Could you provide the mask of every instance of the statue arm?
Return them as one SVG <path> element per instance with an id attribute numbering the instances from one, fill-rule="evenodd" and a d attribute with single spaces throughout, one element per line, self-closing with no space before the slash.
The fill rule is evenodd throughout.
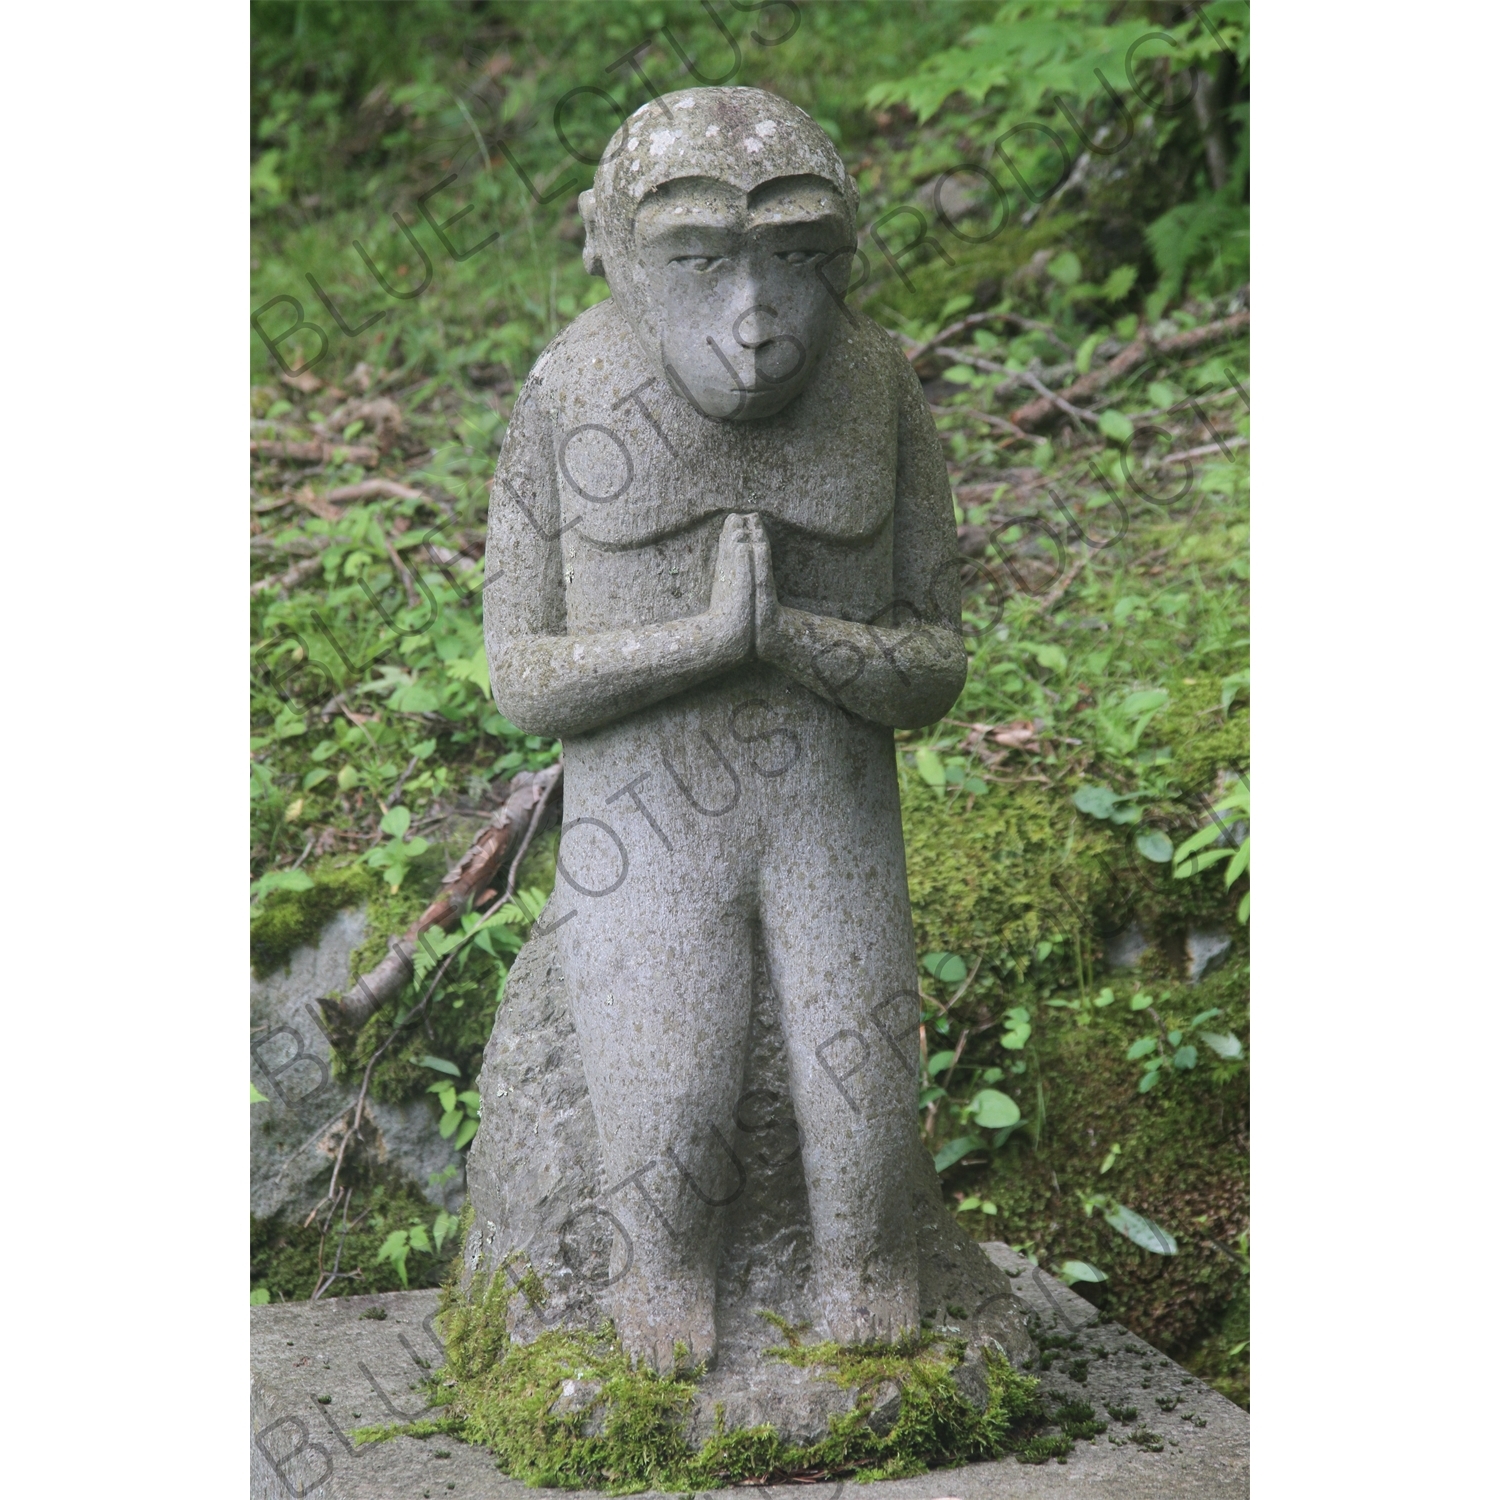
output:
<path id="1" fill-rule="evenodd" d="M 918 728 L 941 719 L 961 694 L 968 669 L 960 631 L 959 554 L 951 493 L 940 442 L 917 377 L 899 354 L 900 379 L 897 490 L 893 542 L 894 562 L 890 604 L 866 624 L 779 606 L 770 576 L 768 548 L 757 545 L 757 653 L 813 691 L 853 713 L 892 728 Z"/>
<path id="2" fill-rule="evenodd" d="M 484 592 L 485 641 L 496 707 L 523 732 L 564 738 L 600 727 L 723 672 L 749 656 L 753 640 L 753 571 L 749 545 L 740 545 L 744 519 L 731 515 L 722 534 L 710 608 L 700 615 L 648 626 L 570 635 L 567 626 L 561 511 L 547 421 L 528 384 L 516 404 L 502 450 L 491 495 Z"/>

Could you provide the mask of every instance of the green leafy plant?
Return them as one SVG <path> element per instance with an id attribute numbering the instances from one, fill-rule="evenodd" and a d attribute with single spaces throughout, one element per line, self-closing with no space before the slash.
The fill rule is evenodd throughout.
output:
<path id="1" fill-rule="evenodd" d="M 1095 1210 L 1101 1210 L 1105 1222 L 1131 1242 L 1154 1254 L 1165 1255 L 1178 1255 L 1178 1245 L 1175 1236 L 1154 1221 L 1112 1198 L 1100 1194 L 1078 1195 L 1086 1216 L 1091 1217 Z"/>
<path id="2" fill-rule="evenodd" d="M 1174 878 L 1188 878 L 1223 861 L 1229 861 L 1223 875 L 1226 890 L 1249 870 L 1250 858 L 1250 797 L 1248 781 L 1241 777 L 1231 782 L 1214 809 L 1214 814 L 1224 814 L 1245 823 L 1248 831 L 1237 847 L 1214 847 L 1229 844 L 1228 833 L 1217 817 L 1207 826 L 1191 836 L 1175 849 L 1172 856 Z M 1248 889 L 1241 899 L 1237 911 L 1238 921 L 1247 924 L 1250 910 L 1250 894 Z"/>
<path id="3" fill-rule="evenodd" d="M 441 1209 L 432 1223 L 431 1233 L 422 1221 L 414 1218 L 405 1228 L 394 1230 L 388 1233 L 376 1256 L 376 1263 L 389 1261 L 396 1270 L 404 1287 L 408 1285 L 407 1261 L 411 1253 L 440 1254 L 444 1243 L 460 1227 L 460 1218 Z"/>
<path id="4" fill-rule="evenodd" d="M 404 1287 L 408 1286 L 407 1259 L 412 1252 L 433 1253 L 433 1244 L 426 1226 L 414 1219 L 407 1228 L 390 1231 L 376 1256 L 377 1263 L 388 1261 L 394 1266 Z"/>
<path id="5" fill-rule="evenodd" d="M 452 1138 L 453 1149 L 459 1150 L 469 1143 L 477 1131 L 480 1117 L 480 1096 L 472 1090 L 458 1092 L 452 1084 L 438 1082 L 429 1086 L 428 1092 L 436 1094 L 444 1112 L 439 1123 L 439 1133 L 445 1139 Z"/>
<path id="6" fill-rule="evenodd" d="M 1148 1033 L 1130 1043 L 1125 1056 L 1131 1061 L 1143 1061 L 1143 1071 L 1137 1087 L 1142 1094 L 1148 1092 L 1156 1086 L 1165 1071 L 1189 1071 L 1197 1067 L 1199 1060 L 1198 1047 L 1189 1039 L 1206 1023 L 1223 1013 L 1217 1006 L 1200 1012 L 1183 1028 L 1165 1029 L 1157 1012 L 1151 1005 L 1151 996 L 1144 995 L 1145 1004 L 1132 1009 L 1150 1009 L 1159 1031 Z M 1241 1043 L 1233 1034 L 1202 1033 L 1197 1037 L 1221 1058 L 1238 1058 L 1241 1054 Z"/>
<path id="7" fill-rule="evenodd" d="M 384 870 L 386 882 L 393 891 L 400 888 L 413 862 L 426 852 L 430 846 L 426 839 L 419 837 L 408 839 L 406 835 L 411 823 L 411 812 L 406 806 L 398 805 L 385 814 L 380 821 L 380 830 L 390 836 L 391 841 L 376 847 L 365 856 L 367 863 L 373 868 Z"/>
<path id="8" fill-rule="evenodd" d="M 1109 1279 L 1106 1273 L 1088 1262 L 1074 1259 L 1063 1261 L 1057 1272 L 1060 1279 L 1068 1286 L 1080 1281 L 1093 1284 L 1101 1284 Z"/>

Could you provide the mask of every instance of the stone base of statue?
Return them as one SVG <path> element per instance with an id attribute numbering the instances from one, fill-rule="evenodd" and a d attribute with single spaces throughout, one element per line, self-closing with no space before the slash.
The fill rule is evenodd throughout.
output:
<path id="1" fill-rule="evenodd" d="M 506 1275 L 517 1288 L 506 1313 L 510 1340 L 524 1345 L 550 1329 L 597 1329 L 608 1316 L 608 1285 L 623 1256 L 592 1111 L 553 936 L 545 912 L 512 969 L 479 1080 L 483 1117 L 467 1161 L 473 1220 L 464 1251 L 464 1282 L 472 1296 L 475 1276 Z M 685 1434 L 695 1448 L 713 1434 L 769 1424 L 787 1444 L 807 1445 L 826 1436 L 830 1418 L 853 1410 L 858 1393 L 819 1378 L 815 1371 L 764 1358 L 766 1347 L 786 1342 L 776 1324 L 816 1328 L 810 1219 L 776 1002 L 757 954 L 756 992 L 746 1079 L 732 1152 L 740 1182 L 725 1210 L 717 1279 L 717 1359 L 701 1376 Z M 938 1176 L 913 1124 L 910 1203 L 921 1253 L 921 1304 L 924 1326 L 965 1341 L 969 1354 L 953 1376 L 962 1394 L 983 1409 L 988 1381 L 982 1349 L 1000 1350 L 1016 1366 L 1035 1352 L 1009 1279 L 954 1222 L 942 1203 Z M 894 1416 L 875 1411 L 871 1424 Z"/>

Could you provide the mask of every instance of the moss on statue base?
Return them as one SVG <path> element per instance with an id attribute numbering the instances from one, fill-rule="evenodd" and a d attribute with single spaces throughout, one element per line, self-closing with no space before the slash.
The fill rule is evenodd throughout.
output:
<path id="1" fill-rule="evenodd" d="M 964 1356 L 964 1344 L 925 1334 L 898 1346 L 803 1345 L 785 1320 L 771 1318 L 788 1342 L 766 1349 L 765 1357 L 796 1365 L 858 1394 L 855 1410 L 832 1420 L 827 1438 L 806 1447 L 785 1443 L 769 1425 L 726 1433 L 720 1411 L 719 1430 L 695 1452 L 683 1432 L 696 1392 L 696 1371 L 683 1368 L 665 1377 L 633 1366 L 610 1323 L 598 1331 L 550 1331 L 526 1346 L 509 1343 L 505 1315 L 511 1296 L 528 1294 L 528 1277 L 517 1287 L 503 1270 L 466 1299 L 451 1282 L 444 1292 L 442 1317 L 448 1354 L 447 1367 L 431 1380 L 429 1400 L 448 1409 L 443 1418 L 404 1426 L 362 1428 L 353 1435 L 358 1442 L 446 1433 L 491 1450 L 503 1472 L 534 1485 L 630 1492 L 645 1490 L 694 1491 L 737 1483 L 845 1475 L 869 1481 L 918 1474 L 930 1468 L 1046 1449 L 1045 1457 L 1064 1456 L 1071 1443 L 1069 1436 L 1038 1438 L 1047 1421 L 1037 1381 L 1016 1371 L 997 1353 L 982 1351 L 989 1384 L 989 1401 L 982 1411 L 965 1399 L 952 1375 Z M 877 1392 L 893 1383 L 901 1389 L 900 1414 L 887 1431 L 873 1431 L 869 1420 Z"/>

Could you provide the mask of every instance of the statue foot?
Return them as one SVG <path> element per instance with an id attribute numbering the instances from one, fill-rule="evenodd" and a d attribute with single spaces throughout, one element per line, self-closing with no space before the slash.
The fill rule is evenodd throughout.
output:
<path id="1" fill-rule="evenodd" d="M 920 1330 L 920 1318 L 916 1288 L 907 1291 L 899 1288 L 880 1295 L 867 1286 L 851 1288 L 848 1295 L 825 1298 L 824 1322 L 828 1336 L 841 1346 L 872 1343 L 895 1344 Z"/>
<path id="2" fill-rule="evenodd" d="M 713 1369 L 716 1356 L 716 1333 L 712 1295 L 681 1289 L 687 1295 L 673 1295 L 679 1290 L 658 1288 L 651 1296 L 614 1307 L 615 1325 L 627 1353 L 642 1366 L 663 1375 L 694 1368 Z"/>

